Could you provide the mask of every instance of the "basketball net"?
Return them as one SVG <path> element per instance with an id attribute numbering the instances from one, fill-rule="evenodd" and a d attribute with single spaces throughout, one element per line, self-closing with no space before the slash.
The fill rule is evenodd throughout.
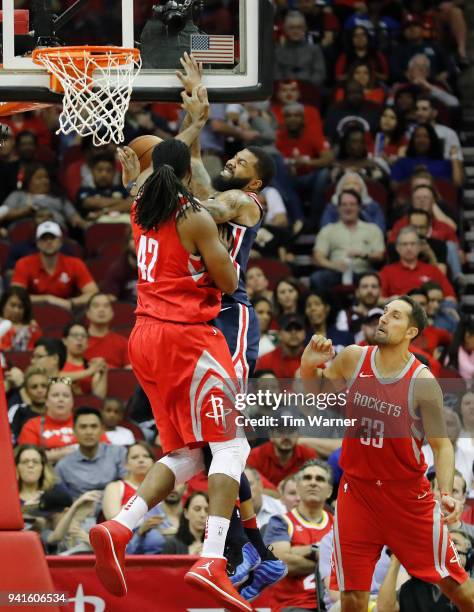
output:
<path id="1" fill-rule="evenodd" d="M 141 58 L 138 50 L 119 47 L 60 47 L 33 50 L 33 60 L 47 69 L 51 76 L 50 88 L 57 92 L 64 91 L 63 108 L 59 118 L 59 128 L 56 133 L 68 134 L 75 132 L 83 137 L 92 135 L 94 145 L 99 146 L 113 142 L 118 145 L 123 142 L 123 131 L 126 113 L 130 100 L 134 81 L 141 67 Z"/>

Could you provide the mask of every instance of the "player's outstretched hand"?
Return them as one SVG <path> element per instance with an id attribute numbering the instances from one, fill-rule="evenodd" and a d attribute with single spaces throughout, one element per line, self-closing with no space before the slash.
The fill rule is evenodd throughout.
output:
<path id="1" fill-rule="evenodd" d="M 447 524 L 457 523 L 460 519 L 462 513 L 463 507 L 460 501 L 457 500 L 450 496 L 445 494 L 441 498 L 441 505 L 444 518 Z"/>
<path id="2" fill-rule="evenodd" d="M 195 87 L 201 85 L 203 68 L 202 67 L 202 63 L 198 63 L 192 54 L 185 52 L 180 60 L 181 65 L 183 66 L 184 72 L 176 71 L 176 75 L 182 84 L 187 93 L 191 93 Z"/>
<path id="3" fill-rule="evenodd" d="M 207 120 L 209 111 L 209 103 L 206 88 L 201 85 L 194 88 L 191 95 L 184 91 L 181 94 L 183 102 L 182 107 L 191 117 L 193 123 L 203 122 L 204 124 Z"/>
<path id="4" fill-rule="evenodd" d="M 301 366 L 306 369 L 314 368 L 328 361 L 334 357 L 335 353 L 334 349 L 332 345 L 332 341 L 321 335 L 313 335 L 309 343 L 304 350 L 301 361 Z"/>
<path id="5" fill-rule="evenodd" d="M 122 166 L 122 181 L 125 188 L 130 183 L 136 181 L 140 174 L 140 163 L 137 155 L 134 150 L 129 147 L 125 146 L 117 149 L 117 156 Z"/>

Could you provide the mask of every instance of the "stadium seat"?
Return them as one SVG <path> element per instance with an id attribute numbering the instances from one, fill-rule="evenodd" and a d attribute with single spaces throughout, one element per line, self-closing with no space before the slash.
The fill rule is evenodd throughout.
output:
<path id="1" fill-rule="evenodd" d="M 88 260 L 86 264 L 92 276 L 101 290 L 102 285 L 105 281 L 109 270 L 111 265 L 110 259 L 103 259 L 99 257 L 99 258 Z"/>
<path id="2" fill-rule="evenodd" d="M 6 264 L 8 259 L 8 255 L 10 250 L 10 245 L 7 241 L 1 240 L 0 243 L 0 272 L 2 273 L 4 272 L 6 268 Z"/>
<path id="3" fill-rule="evenodd" d="M 114 324 L 113 328 L 112 328 L 114 332 L 119 334 L 123 336 L 128 339 L 130 336 L 133 326 L 127 325 L 115 326 Z"/>
<path id="4" fill-rule="evenodd" d="M 72 315 L 70 311 L 55 305 L 47 304 L 35 304 L 33 307 L 33 316 L 42 329 L 46 329 L 48 327 L 64 327 L 72 321 Z M 50 324 L 54 323 L 54 325 Z"/>
<path id="5" fill-rule="evenodd" d="M 63 337 L 63 333 L 65 325 L 51 325 L 46 327 L 42 328 L 43 334 L 44 336 L 53 338 L 62 339 Z"/>
<path id="6" fill-rule="evenodd" d="M 286 264 L 276 259 L 269 259 L 261 258 L 263 259 L 250 260 L 249 263 L 248 269 L 255 267 L 260 267 L 269 281 L 270 287 L 273 290 L 279 279 L 285 276 L 290 276 L 292 273 L 291 268 Z"/>
<path id="7" fill-rule="evenodd" d="M 117 302 L 113 304 L 114 316 L 113 323 L 113 327 L 133 327 L 135 323 L 135 315 L 134 313 L 136 306 L 130 303 L 126 302 Z"/>
<path id="8" fill-rule="evenodd" d="M 96 223 L 89 227 L 85 233 L 85 243 L 86 257 L 89 258 L 98 256 L 104 245 L 110 243 L 124 244 L 125 238 L 130 227 L 127 223 Z"/>
<path id="9" fill-rule="evenodd" d="M 30 365 L 31 357 L 32 352 L 28 351 L 7 351 L 5 355 L 7 362 L 11 367 L 17 367 L 23 371 Z"/>
<path id="10" fill-rule="evenodd" d="M 124 369 L 118 368 L 120 369 L 110 369 L 108 372 L 108 395 L 117 397 L 127 402 L 133 393 L 138 383 L 135 376 L 131 370 Z"/>
<path id="11" fill-rule="evenodd" d="M 101 410 L 103 405 L 103 400 L 92 394 L 85 394 L 83 395 L 77 395 L 75 398 L 75 407 L 78 408 L 82 406 L 92 407 Z"/>
<path id="12" fill-rule="evenodd" d="M 30 219 L 19 221 L 13 224 L 8 230 L 9 240 L 11 243 L 15 243 L 27 241 L 34 239 L 35 229 L 35 225 L 34 221 Z"/>
<path id="13" fill-rule="evenodd" d="M 103 245 L 100 249 L 99 255 L 101 259 L 108 259 L 112 262 L 118 258 L 121 257 L 124 251 L 124 242 L 110 242 L 112 243 L 107 243 Z"/>
<path id="14" fill-rule="evenodd" d="M 68 253 L 72 256 L 82 259 L 83 257 L 83 247 L 75 240 L 68 238 L 66 238 L 64 242 L 65 246 L 67 246 L 68 250 Z"/>

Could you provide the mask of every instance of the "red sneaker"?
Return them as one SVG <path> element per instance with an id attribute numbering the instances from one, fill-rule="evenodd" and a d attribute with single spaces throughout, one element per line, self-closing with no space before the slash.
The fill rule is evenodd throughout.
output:
<path id="1" fill-rule="evenodd" d="M 132 531 L 117 521 L 109 520 L 92 527 L 89 533 L 89 537 L 90 543 L 96 555 L 95 569 L 100 580 L 106 589 L 114 595 L 121 597 L 127 595 L 127 588 L 124 573 L 124 565 L 125 549 L 133 534 Z"/>
<path id="2" fill-rule="evenodd" d="M 228 578 L 226 571 L 227 560 L 222 558 L 209 558 L 201 557 L 186 574 L 184 578 L 185 582 L 208 592 L 217 597 L 223 602 L 225 602 L 227 608 L 252 612 L 253 608 L 246 600 L 241 597 Z"/>

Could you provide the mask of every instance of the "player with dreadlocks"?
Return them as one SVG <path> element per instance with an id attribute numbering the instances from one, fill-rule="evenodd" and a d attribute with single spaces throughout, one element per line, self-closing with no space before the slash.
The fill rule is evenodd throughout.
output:
<path id="1" fill-rule="evenodd" d="M 219 236 L 216 223 L 190 192 L 191 165 L 190 150 L 181 142 L 173 139 L 162 142 L 152 151 L 153 171 L 140 190 L 131 212 L 133 234 L 137 252 L 138 284 L 137 321 L 129 339 L 129 352 L 133 370 L 150 401 L 165 456 L 152 467 L 137 492 L 115 518 L 95 526 L 90 533 L 90 540 L 96 554 L 96 570 L 104 586 L 115 595 L 125 595 L 124 553 L 134 529 L 147 511 L 165 498 L 176 487 L 204 469 L 201 445 L 208 443 L 213 454 L 209 473 L 209 514 L 201 557 L 185 576 L 185 581 L 208 591 L 230 608 L 249 611 L 253 608 L 235 589 L 227 576 L 224 547 L 230 519 L 239 488 L 240 479 L 250 448 L 246 439 L 235 427 L 235 395 L 239 388 L 226 339 L 217 328 L 208 324 L 220 311 L 222 292 L 232 294 L 237 287 L 237 277 L 233 263 Z"/>

